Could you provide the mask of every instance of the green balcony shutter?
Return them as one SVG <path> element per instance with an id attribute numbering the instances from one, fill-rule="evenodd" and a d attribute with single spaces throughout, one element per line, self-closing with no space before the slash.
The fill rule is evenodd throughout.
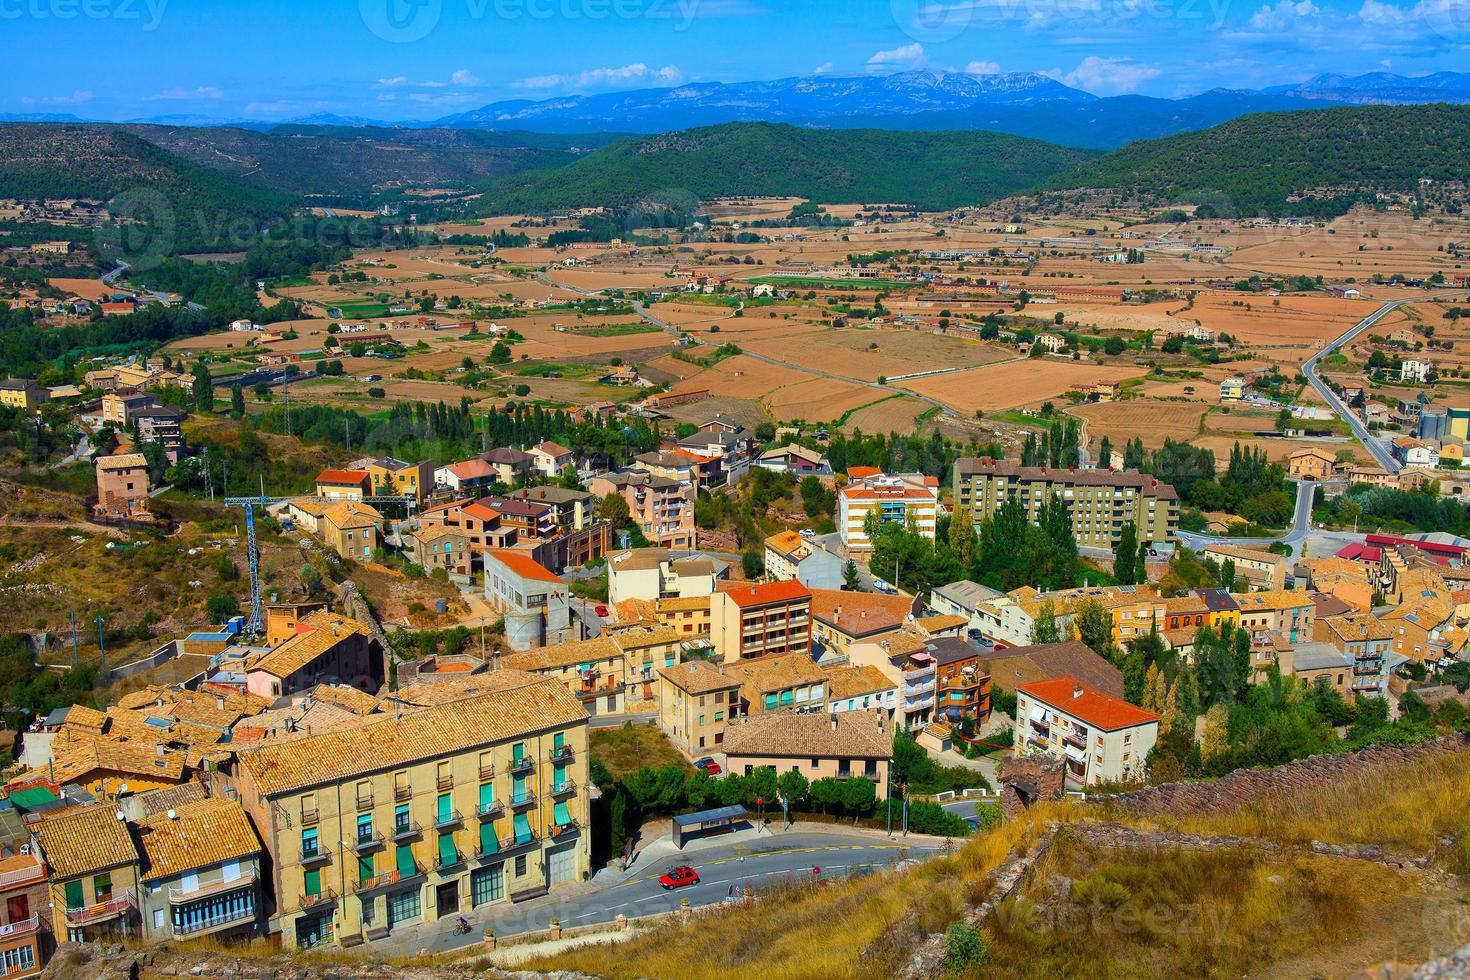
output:
<path id="1" fill-rule="evenodd" d="M 559 749 L 564 746 L 565 736 L 563 732 L 556 732 L 553 737 L 553 749 Z"/>
<path id="2" fill-rule="evenodd" d="M 396 860 L 397 870 L 401 877 L 411 877 L 416 873 L 411 846 L 407 845 L 399 845 L 396 852 Z"/>
<path id="3" fill-rule="evenodd" d="M 498 840 L 496 835 L 493 821 L 486 821 L 480 823 L 480 853 L 485 854 L 492 854 L 498 852 Z"/>
<path id="4" fill-rule="evenodd" d="M 64 886 L 66 908 L 71 909 L 79 909 L 84 907 L 84 901 L 83 884 L 81 880 L 67 881 Z"/>
<path id="5" fill-rule="evenodd" d="M 444 833 L 439 835 L 438 843 L 440 864 L 444 866 L 453 865 L 457 860 L 453 837 L 453 833 Z"/>
<path id="6" fill-rule="evenodd" d="M 554 818 L 557 826 L 565 826 L 571 822 L 571 817 L 566 803 L 560 801 L 555 804 L 554 811 Z"/>
<path id="7" fill-rule="evenodd" d="M 523 775 L 518 775 L 513 778 L 513 801 L 520 802 L 526 798 L 526 777 Z"/>
<path id="8" fill-rule="evenodd" d="M 359 857 L 359 881 L 367 881 L 375 876 L 374 861 L 374 857 L 371 853 L 363 856 Z"/>
<path id="9" fill-rule="evenodd" d="M 566 774 L 567 766 L 564 764 L 557 764 L 554 769 L 553 786 L 556 791 L 561 791 L 566 785 Z"/>
<path id="10" fill-rule="evenodd" d="M 304 876 L 303 890 L 306 896 L 315 896 L 319 895 L 321 890 L 320 873 L 320 868 L 313 868 L 305 871 Z"/>
<path id="11" fill-rule="evenodd" d="M 764 700 L 764 705 L 766 709 L 773 709 L 777 707 L 777 694 L 766 694 Z"/>
<path id="12" fill-rule="evenodd" d="M 450 820 L 451 810 L 451 794 L 440 794 L 437 800 L 437 816 L 438 822 L 442 823 Z"/>
<path id="13" fill-rule="evenodd" d="M 524 743 L 515 743 L 513 746 L 513 760 L 517 762 L 521 761 L 525 756 L 525 747 Z"/>
<path id="14" fill-rule="evenodd" d="M 484 812 L 487 807 L 493 802 L 493 783 L 482 783 L 479 788 L 479 806 L 480 812 Z"/>
<path id="15" fill-rule="evenodd" d="M 516 843 L 521 844 L 527 842 L 531 839 L 531 830 L 528 815 L 519 813 L 514 816 L 514 830 Z"/>

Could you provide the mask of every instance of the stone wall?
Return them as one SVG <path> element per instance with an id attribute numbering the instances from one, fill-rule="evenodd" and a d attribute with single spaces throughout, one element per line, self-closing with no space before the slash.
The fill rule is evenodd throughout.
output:
<path id="1" fill-rule="evenodd" d="M 1000 788 L 1002 817 L 1010 820 L 1035 802 L 1060 800 L 1063 796 L 1065 780 L 1064 763 L 1062 759 L 1040 755 L 1006 757 L 1003 761 L 998 777 Z"/>
<path id="2" fill-rule="evenodd" d="M 1204 782 L 1178 782 L 1114 795 L 1089 797 L 1089 802 L 1123 809 L 1136 816 L 1148 816 L 1172 813 L 1218 813 L 1231 811 L 1263 799 L 1330 784 L 1346 776 L 1374 768 L 1390 768 L 1449 753 L 1470 750 L 1470 735 L 1457 733 L 1410 746 L 1372 746 L 1353 753 L 1314 756 L 1270 769 L 1241 769 L 1215 780 Z"/>

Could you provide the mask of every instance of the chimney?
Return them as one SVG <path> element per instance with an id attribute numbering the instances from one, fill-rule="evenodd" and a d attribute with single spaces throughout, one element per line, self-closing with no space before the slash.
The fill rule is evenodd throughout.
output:
<path id="1" fill-rule="evenodd" d="M 1072 698 L 1075 700 L 1083 696 L 1084 692 L 1079 682 L 1074 682 L 1075 685 L 1072 692 Z"/>
<path id="2" fill-rule="evenodd" d="M 166 749 L 163 743 L 158 743 L 155 747 L 157 757 L 161 758 L 165 755 Z"/>
<path id="3" fill-rule="evenodd" d="M 832 730 L 836 731 L 838 727 L 838 717 L 836 713 L 830 714 L 830 725 Z"/>

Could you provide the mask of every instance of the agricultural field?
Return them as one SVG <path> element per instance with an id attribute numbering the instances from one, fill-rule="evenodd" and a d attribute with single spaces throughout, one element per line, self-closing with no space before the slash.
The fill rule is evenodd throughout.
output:
<path id="1" fill-rule="evenodd" d="M 1093 442 L 1107 436 L 1116 447 L 1134 438 L 1140 438 L 1146 448 L 1158 448 L 1167 438 L 1179 441 L 1192 441 L 1200 435 L 1201 424 L 1208 407 L 1202 403 L 1156 402 L 1139 399 L 1082 405 L 1067 410 L 1067 414 L 1083 419 L 1086 424 L 1086 434 Z"/>
<path id="2" fill-rule="evenodd" d="M 1076 386 L 1120 381 L 1141 375 L 1144 369 L 1126 365 L 1103 365 L 1052 358 L 1031 358 L 1025 360 L 899 382 L 900 387 L 940 400 L 967 415 L 973 415 L 976 411 L 991 412 L 1020 407 L 1037 407 L 1049 400 L 1056 400 Z"/>

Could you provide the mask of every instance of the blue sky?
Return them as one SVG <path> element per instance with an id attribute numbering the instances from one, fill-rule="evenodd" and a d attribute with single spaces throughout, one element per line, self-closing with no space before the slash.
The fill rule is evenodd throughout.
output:
<path id="1" fill-rule="evenodd" d="M 503 99 L 534 99 L 701 81 L 735 81 L 825 72 L 890 72 L 912 68 L 1042 72 L 1098 95 L 1137 93 L 1173 97 L 1220 87 L 1250 88 L 1301 80 L 1320 72 L 1421 74 L 1470 67 L 1470 0 L 788 0 L 251 0 L 0 0 L 0 33 L 8 57 L 0 94 L 0 112 L 69 112 L 85 118 L 117 119 L 192 113 L 218 119 L 282 119 L 324 111 L 389 120 L 434 118 Z"/>

